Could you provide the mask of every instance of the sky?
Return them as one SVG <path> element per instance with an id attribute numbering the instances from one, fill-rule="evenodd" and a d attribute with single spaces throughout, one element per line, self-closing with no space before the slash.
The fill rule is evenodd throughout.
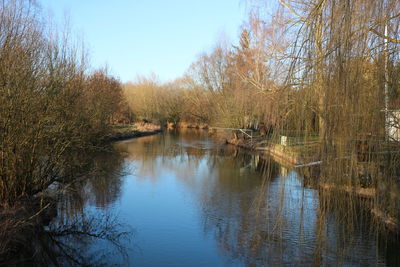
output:
<path id="1" fill-rule="evenodd" d="M 181 76 L 200 53 L 210 49 L 222 35 L 229 40 L 237 39 L 239 28 L 246 16 L 246 9 L 243 0 L 111 0 L 39 0 L 45 14 L 51 15 L 56 22 L 62 25 L 67 17 L 75 34 L 83 39 L 89 51 L 92 67 L 103 67 L 107 65 L 111 72 L 123 82 L 133 81 L 139 75 L 149 75 L 154 72 L 164 82 L 172 80 Z"/>

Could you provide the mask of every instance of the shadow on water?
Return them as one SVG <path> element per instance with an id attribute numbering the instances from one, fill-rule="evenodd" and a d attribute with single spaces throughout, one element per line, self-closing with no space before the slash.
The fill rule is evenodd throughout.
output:
<path id="1" fill-rule="evenodd" d="M 124 265 L 128 262 L 127 247 L 123 245 L 130 242 L 133 232 L 132 228 L 120 221 L 117 214 L 111 208 L 119 196 L 121 188 L 121 182 L 123 175 L 121 171 L 122 159 L 118 153 L 112 152 L 104 152 L 87 155 L 69 155 L 70 167 L 63 171 L 82 176 L 77 180 L 70 183 L 52 185 L 48 190 L 47 194 L 53 199 L 49 214 L 45 225 L 36 224 L 24 226 L 18 235 L 15 249 L 19 252 L 12 251 L 9 258 L 6 253 L 0 262 L 0 266 L 95 266 Z"/>

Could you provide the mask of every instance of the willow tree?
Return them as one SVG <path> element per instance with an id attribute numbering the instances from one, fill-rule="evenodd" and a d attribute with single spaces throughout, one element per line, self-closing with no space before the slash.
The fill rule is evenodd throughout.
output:
<path id="1" fill-rule="evenodd" d="M 379 208 L 398 217 L 399 197 L 399 189 L 396 182 L 398 170 L 398 155 L 392 151 L 397 144 L 390 142 L 387 123 L 390 116 L 389 108 L 400 108 L 393 105 L 397 100 L 389 99 L 390 93 L 397 90 L 391 81 L 398 79 L 393 67 L 399 64 L 399 48 L 400 2 L 392 0 L 372 1 L 326 0 L 278 0 L 292 19 L 292 34 L 295 38 L 291 58 L 291 70 L 288 76 L 288 80 L 294 90 L 303 92 L 304 99 L 298 103 L 300 115 L 309 114 L 304 109 L 312 109 L 318 117 L 321 166 L 321 179 L 323 183 L 344 185 L 354 187 L 370 187 L 378 189 L 377 201 Z M 390 125 L 398 129 L 400 125 Z M 313 120 L 309 117 L 300 120 Z"/>

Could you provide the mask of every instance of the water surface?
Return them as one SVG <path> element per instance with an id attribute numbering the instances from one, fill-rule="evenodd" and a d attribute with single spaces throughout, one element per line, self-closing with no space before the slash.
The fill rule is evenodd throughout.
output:
<path id="1" fill-rule="evenodd" d="M 324 265 L 369 266 L 399 264 L 398 243 L 389 242 L 375 231 L 368 214 L 357 202 L 347 207 L 339 203 L 350 203 L 345 197 L 336 201 L 328 200 L 304 181 L 304 177 L 295 171 L 280 165 L 272 160 L 231 146 L 217 144 L 206 131 L 167 132 L 167 133 L 115 143 L 119 156 L 114 155 L 101 157 L 95 162 L 103 171 L 95 175 L 70 192 L 66 192 L 61 199 L 58 218 L 53 221 L 52 228 L 73 219 L 84 225 L 94 223 L 93 229 L 102 228 L 115 235 L 125 232 L 129 233 L 130 239 L 117 239 L 122 247 L 115 246 L 108 238 L 90 238 L 90 242 L 84 239 L 65 239 L 66 243 L 78 247 L 87 254 L 96 256 L 97 263 L 130 265 L 135 266 L 266 266 L 299 265 L 303 266 Z M 77 219 L 76 214 L 91 214 L 82 216 Z"/>

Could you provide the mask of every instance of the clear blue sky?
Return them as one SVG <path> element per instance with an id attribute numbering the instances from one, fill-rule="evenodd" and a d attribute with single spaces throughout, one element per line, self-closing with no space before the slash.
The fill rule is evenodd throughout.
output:
<path id="1" fill-rule="evenodd" d="M 187 68 L 195 59 L 198 54 L 210 48 L 218 39 L 219 34 L 223 33 L 233 41 L 237 38 L 239 27 L 246 16 L 244 1 L 240 0 L 103 0 L 39 0 L 45 14 L 50 12 L 59 23 L 64 20 L 66 14 L 69 18 L 75 33 L 82 36 L 89 49 L 91 62 L 94 67 L 100 67 L 107 64 L 113 74 L 120 78 L 124 82 L 134 79 L 137 74 L 147 75 L 154 71 L 162 81 L 172 80 L 182 75 Z"/>

